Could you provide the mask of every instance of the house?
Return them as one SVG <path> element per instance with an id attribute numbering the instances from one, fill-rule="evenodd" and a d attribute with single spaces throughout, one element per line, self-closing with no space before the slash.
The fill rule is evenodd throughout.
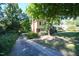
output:
<path id="1" fill-rule="evenodd" d="M 44 26 L 42 25 L 46 24 L 46 21 L 38 20 L 32 20 L 31 27 L 32 32 L 37 33 L 44 31 L 42 32 L 46 31 L 44 30 Z"/>
<path id="2" fill-rule="evenodd" d="M 79 16 L 76 20 L 72 19 L 69 19 L 61 20 L 60 25 L 56 25 L 56 24 L 52 26 L 55 26 L 57 28 L 61 28 L 63 32 L 64 31 L 79 31 L 79 22 L 78 18 L 79 20 Z M 31 27 L 32 32 L 37 33 L 42 32 L 46 32 L 44 25 L 46 25 L 46 21 L 44 20 L 32 20 Z M 69 26 L 70 26 L 70 27 L 69 28 Z"/>

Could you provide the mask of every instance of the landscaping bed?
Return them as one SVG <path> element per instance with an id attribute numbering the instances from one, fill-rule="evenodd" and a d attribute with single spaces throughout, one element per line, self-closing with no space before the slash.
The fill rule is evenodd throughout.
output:
<path id="1" fill-rule="evenodd" d="M 65 33 L 57 34 L 53 35 L 55 36 L 55 39 L 49 40 L 46 39 L 42 40 L 35 40 L 35 42 L 36 42 L 43 45 L 48 47 L 51 48 L 53 47 L 60 51 L 65 55 L 71 56 L 78 55 L 79 55 L 79 33 L 78 32 L 76 33 Z"/>

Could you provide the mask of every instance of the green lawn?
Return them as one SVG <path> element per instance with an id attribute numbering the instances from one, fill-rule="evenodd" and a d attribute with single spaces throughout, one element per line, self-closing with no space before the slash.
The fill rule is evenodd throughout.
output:
<path id="1" fill-rule="evenodd" d="M 55 33 L 54 35 L 66 37 L 79 37 L 79 32 L 57 32 L 59 33 Z"/>
<path id="2" fill-rule="evenodd" d="M 4 34 L 0 34 L 0 55 L 9 55 L 10 52 L 12 47 L 13 47 L 13 46 L 15 42 L 18 37 L 18 33 L 13 32 L 11 33 L 9 32 L 8 34 L 8 32 Z"/>

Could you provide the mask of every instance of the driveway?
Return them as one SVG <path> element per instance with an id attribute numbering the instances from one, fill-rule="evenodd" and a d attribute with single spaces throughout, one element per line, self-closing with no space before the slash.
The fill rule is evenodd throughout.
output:
<path id="1" fill-rule="evenodd" d="M 25 37 L 19 37 L 16 42 L 16 43 L 12 49 L 10 56 L 11 55 L 12 56 L 63 56 L 62 53 L 54 49 L 51 49 L 41 45 L 31 40 L 29 40 Z"/>

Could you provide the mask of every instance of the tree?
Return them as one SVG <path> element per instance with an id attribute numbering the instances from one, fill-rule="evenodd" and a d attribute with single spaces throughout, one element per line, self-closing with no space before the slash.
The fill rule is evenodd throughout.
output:
<path id="1" fill-rule="evenodd" d="M 30 31 L 30 24 L 29 19 L 25 19 L 27 20 L 23 20 L 21 24 L 22 28 L 22 31 L 27 33 L 28 32 Z"/>
<path id="2" fill-rule="evenodd" d="M 18 4 L 10 3 L 12 4 L 8 3 L 10 4 L 4 4 L 6 5 L 4 10 L 2 11 L 4 11 L 4 15 L 3 16 L 5 17 L 2 18 L 1 16 L 2 20 L 0 22 L 1 24 L 5 25 L 5 27 L 4 25 L 5 29 L 9 31 L 9 30 L 12 31 L 10 30 L 21 31 L 23 28 L 23 31 L 27 31 L 26 32 L 30 30 L 29 18 L 28 18 L 27 14 L 22 12 L 22 11 L 18 6 Z M 29 26 L 28 27 L 28 25 L 29 25 Z M 27 26 L 27 27 L 26 28 L 26 26 Z"/>
<path id="3" fill-rule="evenodd" d="M 27 14 L 23 13 L 22 15 L 23 15 L 22 19 L 25 19 L 20 22 L 21 24 L 21 28 L 22 26 L 21 30 L 24 32 L 29 32 L 31 29 L 30 21 L 29 20 L 29 16 L 28 18 Z"/>
<path id="4" fill-rule="evenodd" d="M 6 17 L 4 21 L 6 26 L 7 26 L 7 30 L 19 30 L 20 26 L 20 22 L 21 18 L 19 18 L 19 16 L 22 12 L 22 11 L 18 6 L 18 4 L 10 3 L 9 4 L 5 4 L 7 5 L 5 9 L 4 9 Z"/>
<path id="5" fill-rule="evenodd" d="M 30 4 L 26 11 L 27 11 L 28 15 L 32 17 L 32 19 L 33 19 L 37 20 L 35 19 L 39 20 L 42 19 L 47 21 L 49 25 L 49 27 L 48 25 L 49 28 L 53 21 L 53 24 L 55 22 L 59 23 L 60 22 L 60 18 L 77 18 L 75 17 L 79 16 L 79 4 L 73 3 L 66 3 L 68 4 L 62 3 L 61 4 L 55 3 L 45 3 L 47 4 L 43 3 L 37 3 L 39 4 L 33 3 L 35 4 Z"/>
<path id="6" fill-rule="evenodd" d="M 27 11 L 27 13 L 35 20 L 39 19 L 40 21 L 42 19 L 46 20 L 48 25 L 47 26 L 48 28 L 49 29 L 50 26 L 52 25 L 52 23 L 55 23 L 54 20 L 59 23 L 60 19 L 59 19 L 60 17 L 54 14 L 59 13 L 57 12 L 58 10 L 57 8 L 59 7 L 58 6 L 55 8 L 55 5 L 53 4 L 54 6 L 52 6 L 52 4 L 31 4 L 27 9 L 26 11 Z M 49 33 L 49 30 L 48 30 L 48 33 Z M 53 7 L 53 8 L 52 8 Z M 57 10 L 57 11 L 56 11 Z"/>
<path id="7" fill-rule="evenodd" d="M 2 26 L 4 26 L 1 21 L 2 21 L 4 17 L 4 13 L 2 7 L 2 5 L 5 5 L 2 3 L 0 3 L 0 34 L 4 33 L 4 27 Z"/>
<path id="8" fill-rule="evenodd" d="M 2 10 L 2 5 L 5 5 L 2 3 L 0 3 L 0 21 L 3 19 L 4 15 L 3 8 Z"/>

